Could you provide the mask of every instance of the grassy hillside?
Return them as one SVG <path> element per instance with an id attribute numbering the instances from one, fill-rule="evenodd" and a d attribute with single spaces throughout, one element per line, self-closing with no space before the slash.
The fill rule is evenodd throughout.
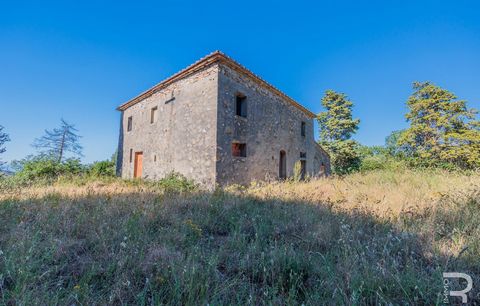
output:
<path id="1" fill-rule="evenodd" d="M 106 181 L 61 181 L 51 186 L 16 189 L 4 187 L 0 194 L 0 304 L 179 304 L 307 304 L 439 304 L 443 303 L 443 271 L 469 272 L 477 285 L 480 280 L 480 174 L 459 174 L 444 172 L 393 172 L 384 171 L 350 175 L 345 178 L 331 178 L 302 183 L 257 184 L 247 188 L 233 186 L 213 193 L 197 191 L 178 192 L 157 184 L 112 180 Z M 476 285 L 470 295 L 471 301 L 479 293 Z"/>

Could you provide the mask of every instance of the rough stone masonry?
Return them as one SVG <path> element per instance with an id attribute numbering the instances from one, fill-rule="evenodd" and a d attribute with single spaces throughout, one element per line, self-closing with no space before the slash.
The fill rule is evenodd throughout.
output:
<path id="1" fill-rule="evenodd" d="M 315 142 L 313 122 L 315 115 L 277 89 L 222 53 L 216 51 L 120 106 L 121 118 L 117 166 L 117 174 L 125 178 L 140 177 L 146 179 L 160 179 L 172 172 L 177 172 L 212 190 L 216 185 L 247 184 L 253 180 L 271 181 L 292 176 L 296 162 L 302 176 L 320 176 L 330 174 L 330 160 L 328 154 Z"/>

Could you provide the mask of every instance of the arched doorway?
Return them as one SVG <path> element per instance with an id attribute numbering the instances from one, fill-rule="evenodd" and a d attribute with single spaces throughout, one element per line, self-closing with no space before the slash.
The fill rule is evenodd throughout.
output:
<path id="1" fill-rule="evenodd" d="M 286 174 L 286 152 L 283 150 L 280 151 L 279 168 L 279 178 L 282 179 L 286 179 L 287 175 Z"/>

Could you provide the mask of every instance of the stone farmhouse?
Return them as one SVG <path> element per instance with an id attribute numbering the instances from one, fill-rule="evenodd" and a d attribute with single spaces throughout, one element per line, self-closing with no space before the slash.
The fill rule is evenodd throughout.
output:
<path id="1" fill-rule="evenodd" d="M 330 174 L 330 156 L 315 142 L 313 121 L 316 115 L 223 53 L 216 51 L 118 107 L 121 117 L 117 167 L 118 175 L 127 178 L 161 179 L 173 171 L 192 179 L 207 188 L 213 188 L 217 185 L 246 184 L 253 180 L 271 181 L 292 176 L 295 163 L 299 162 L 302 175 L 317 176 Z"/>

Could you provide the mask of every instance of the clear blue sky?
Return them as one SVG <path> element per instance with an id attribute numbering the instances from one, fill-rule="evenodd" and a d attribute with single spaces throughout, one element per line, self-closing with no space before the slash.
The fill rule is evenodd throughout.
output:
<path id="1" fill-rule="evenodd" d="M 327 88 L 346 93 L 355 102 L 354 116 L 361 118 L 361 126 L 355 138 L 367 145 L 382 144 L 389 132 L 405 127 L 405 102 L 411 91 L 411 83 L 416 80 L 430 80 L 468 100 L 471 107 L 480 108 L 480 1 L 419 1 L 327 1 L 282 3 L 278 1 L 132 1 L 3 1 L 0 10 L 0 122 L 12 137 L 3 160 L 19 159 L 34 151 L 30 145 L 34 138 L 42 135 L 44 129 L 57 126 L 61 117 L 77 125 L 81 135 L 86 162 L 109 158 L 116 148 L 120 116 L 115 107 L 214 50 L 220 49 L 316 113 L 321 111 L 320 99 Z"/>

